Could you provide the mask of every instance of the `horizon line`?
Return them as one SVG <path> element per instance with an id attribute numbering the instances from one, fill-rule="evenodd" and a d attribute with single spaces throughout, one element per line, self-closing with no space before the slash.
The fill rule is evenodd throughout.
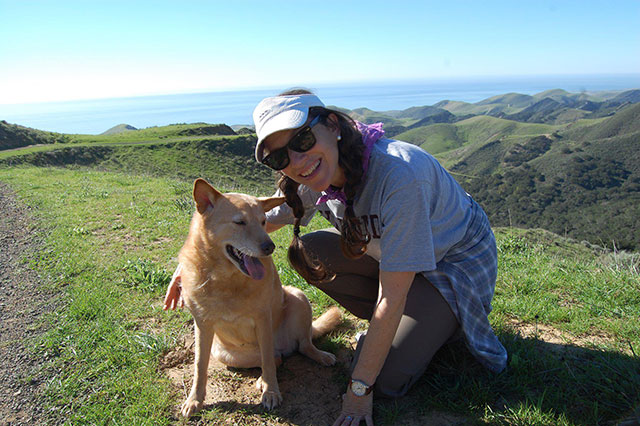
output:
<path id="1" fill-rule="evenodd" d="M 207 88 L 177 91 L 139 93 L 128 95 L 114 96 L 82 97 L 62 98 L 51 100 L 20 102 L 4 102 L 0 100 L 0 106 L 4 107 L 34 105 L 100 101 L 170 96 L 195 95 L 213 93 L 226 93 L 276 90 L 281 90 L 294 87 L 317 88 L 352 86 L 362 86 L 380 84 L 413 84 L 431 82 L 462 82 L 487 81 L 501 79 L 525 79 L 570 78 L 591 78 L 616 77 L 637 78 L 640 88 L 640 72 L 612 73 L 592 73 L 576 74 L 572 73 L 544 74 L 525 74 L 491 75 L 442 76 L 399 78 L 359 80 L 329 81 L 301 84 L 282 85 L 276 84 L 249 86 L 235 86 L 223 88 Z M 595 91 L 622 91 L 635 89 L 635 86 L 623 89 L 604 89 Z"/>

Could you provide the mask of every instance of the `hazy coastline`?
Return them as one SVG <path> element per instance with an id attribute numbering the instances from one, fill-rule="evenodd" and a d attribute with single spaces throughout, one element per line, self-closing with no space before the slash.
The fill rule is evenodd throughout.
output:
<path id="1" fill-rule="evenodd" d="M 42 130 L 66 133 L 99 134 L 120 123 L 124 123 L 140 128 L 178 123 L 193 123 L 198 122 L 236 124 L 250 124 L 253 107 L 265 96 L 272 95 L 285 88 L 264 88 L 259 89 L 117 98 L 26 104 L 0 105 L 0 119 L 13 123 Z M 496 95 L 512 93 L 531 95 L 550 89 L 561 89 L 571 92 L 619 91 L 640 87 L 640 74 L 618 75 L 579 75 L 503 77 L 494 77 L 375 82 L 310 86 L 327 104 L 352 109 L 363 107 L 380 111 L 405 109 L 414 106 L 432 105 L 443 100 L 448 100 L 475 103 Z"/>

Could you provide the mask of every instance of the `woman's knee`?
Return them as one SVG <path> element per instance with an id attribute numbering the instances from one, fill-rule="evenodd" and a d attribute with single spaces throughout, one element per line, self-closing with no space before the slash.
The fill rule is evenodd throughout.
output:
<path id="1" fill-rule="evenodd" d="M 379 264 L 376 260 L 369 256 L 365 255 L 357 259 L 347 259 L 342 252 L 340 242 L 340 233 L 332 228 L 317 231 L 311 232 L 301 236 L 302 241 L 307 252 L 321 262 L 332 272 L 338 275 L 347 274 L 354 274 L 377 279 L 379 271 Z"/>
<path id="2" fill-rule="evenodd" d="M 421 375 L 414 375 L 408 374 L 402 371 L 387 369 L 383 369 L 376 380 L 375 391 L 376 396 L 384 398 L 398 398 L 404 396 L 415 382 Z"/>
<path id="3" fill-rule="evenodd" d="M 325 263 L 332 261 L 335 256 L 336 249 L 340 252 L 340 235 L 334 229 L 324 229 L 305 234 L 300 237 L 306 250 L 311 253 L 321 261 Z"/>

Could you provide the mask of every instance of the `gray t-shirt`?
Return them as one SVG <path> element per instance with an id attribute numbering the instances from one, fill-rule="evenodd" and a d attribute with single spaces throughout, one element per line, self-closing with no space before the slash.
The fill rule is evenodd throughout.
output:
<path id="1" fill-rule="evenodd" d="M 436 269 L 436 263 L 442 259 L 449 249 L 461 240 L 465 234 L 472 216 L 470 197 L 434 157 L 415 145 L 389 139 L 380 139 L 375 143 L 371 153 L 368 170 L 363 185 L 354 202 L 354 212 L 367 227 L 372 238 L 368 252 L 380 262 L 380 269 L 387 271 L 405 271 L 422 272 Z M 306 213 L 301 224 L 307 225 L 317 210 L 339 230 L 344 214 L 344 205 L 336 199 L 315 205 L 321 194 L 301 185 L 299 191 Z M 289 224 L 293 222 L 292 210 L 285 204 L 267 213 L 267 221 L 278 224 Z"/>

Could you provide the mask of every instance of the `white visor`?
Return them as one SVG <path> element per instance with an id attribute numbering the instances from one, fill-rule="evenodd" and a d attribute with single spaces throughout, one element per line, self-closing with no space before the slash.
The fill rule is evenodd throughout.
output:
<path id="1" fill-rule="evenodd" d="M 265 98 L 258 104 L 253 113 L 253 118 L 258 139 L 255 151 L 255 157 L 258 162 L 261 162 L 263 155 L 263 143 L 265 138 L 274 133 L 283 130 L 295 129 L 301 127 L 307 120 L 310 107 L 324 107 L 323 103 L 316 95 L 310 94 L 302 94 L 300 95 L 288 95 Z"/>

